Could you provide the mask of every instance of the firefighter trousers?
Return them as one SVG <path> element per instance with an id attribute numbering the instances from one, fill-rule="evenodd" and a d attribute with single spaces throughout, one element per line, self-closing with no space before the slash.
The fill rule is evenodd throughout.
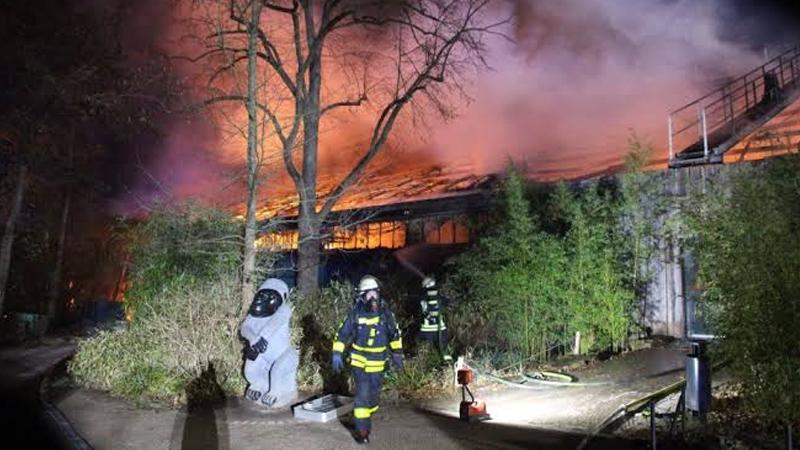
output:
<path id="1" fill-rule="evenodd" d="M 368 373 L 359 368 L 353 368 L 352 373 L 356 388 L 354 407 L 355 427 L 356 431 L 371 430 L 371 416 L 377 411 L 380 393 L 384 376 L 383 372 Z"/>
<path id="2" fill-rule="evenodd" d="M 439 331 L 420 331 L 419 336 L 419 340 L 424 341 L 430 342 L 441 354 L 447 349 L 448 335 L 447 329 Z"/>

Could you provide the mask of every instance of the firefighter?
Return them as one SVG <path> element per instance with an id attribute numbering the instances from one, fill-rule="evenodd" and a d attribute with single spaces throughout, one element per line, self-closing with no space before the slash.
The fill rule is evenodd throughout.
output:
<path id="1" fill-rule="evenodd" d="M 420 340 L 429 342 L 434 345 L 446 361 L 451 360 L 450 356 L 445 354 L 448 337 L 447 330 L 443 315 L 445 306 L 447 306 L 448 300 L 442 295 L 438 291 L 435 278 L 429 276 L 424 278 L 422 282 L 422 287 L 424 291 L 423 297 L 420 302 L 422 321 L 420 328 Z"/>
<path id="2" fill-rule="evenodd" d="M 343 369 L 345 348 L 349 345 L 350 364 L 356 387 L 354 411 L 355 421 L 355 440 L 360 444 L 368 443 L 371 426 L 370 418 L 377 410 L 386 365 L 389 360 L 395 369 L 401 369 L 403 365 L 402 342 L 401 335 L 394 316 L 381 297 L 378 281 L 375 277 L 367 275 L 360 280 L 357 290 L 357 299 L 352 310 L 343 321 L 333 343 L 332 365 L 334 372 L 338 373 Z"/>

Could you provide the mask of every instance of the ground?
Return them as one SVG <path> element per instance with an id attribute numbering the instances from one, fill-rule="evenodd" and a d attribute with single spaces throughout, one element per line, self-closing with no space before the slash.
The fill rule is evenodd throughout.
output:
<path id="1" fill-rule="evenodd" d="M 671 345 L 666 347 L 642 350 L 618 357 L 579 371 L 579 381 L 588 385 L 572 387 L 532 387 L 532 389 L 506 388 L 478 393 L 487 404 L 495 422 L 521 426 L 528 426 L 580 433 L 591 431 L 622 405 L 642 397 L 678 380 L 683 376 L 684 354 L 679 346 Z M 428 409 L 451 415 L 457 415 L 459 399 L 429 402 L 424 406 Z"/>
<path id="2" fill-rule="evenodd" d="M 375 418 L 371 448 L 382 449 L 411 448 L 554 448 L 575 449 L 606 417 L 623 403 L 648 393 L 679 378 L 682 374 L 683 352 L 678 346 L 635 352 L 580 371 L 580 381 L 600 384 L 587 386 L 528 390 L 507 387 L 478 389 L 477 395 L 486 401 L 493 421 L 472 425 L 455 420 L 457 401 L 452 399 L 433 401 L 417 405 L 401 402 L 385 402 Z M 288 409 L 270 413 L 240 399 L 228 399 L 224 405 L 190 413 L 180 410 L 140 408 L 102 393 L 79 388 L 62 379 L 49 387 L 49 400 L 67 419 L 77 433 L 96 449 L 254 449 L 258 448 L 317 449 L 358 448 L 350 436 L 348 421 L 323 424 L 302 422 L 294 419 Z M 13 366 L 19 374 L 12 378 L 34 379 L 47 371 L 48 366 L 69 355 L 75 349 L 71 343 L 57 342 L 31 349 L 3 350 L 0 354 L 0 361 L 8 362 L 0 372 L 7 372 Z M 590 442 L 589 448 L 645 448 L 647 443 L 599 436 Z"/>

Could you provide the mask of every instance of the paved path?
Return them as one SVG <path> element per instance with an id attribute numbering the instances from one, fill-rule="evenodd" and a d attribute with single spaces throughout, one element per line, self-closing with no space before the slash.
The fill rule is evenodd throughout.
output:
<path id="1" fill-rule="evenodd" d="M 246 402 L 235 400 L 223 407 L 191 414 L 179 411 L 136 409 L 123 402 L 95 392 L 76 390 L 58 403 L 58 407 L 66 414 L 79 432 L 86 437 L 96 449 L 146 449 L 161 450 L 208 449 L 336 449 L 363 448 L 354 443 L 346 426 L 338 421 L 321 424 L 298 421 L 292 418 L 288 410 L 277 412 L 265 412 Z M 439 416 L 417 410 L 406 404 L 384 405 L 374 421 L 373 437 L 369 449 L 524 449 L 537 448 L 574 449 L 583 437 L 582 435 L 492 423 L 470 425 L 451 418 Z M 638 448 L 634 443 L 618 440 L 600 440 L 598 448 L 615 449 Z"/>
<path id="2" fill-rule="evenodd" d="M 512 425 L 537 427 L 579 433 L 585 433 L 592 430 L 623 404 L 642 397 L 678 380 L 683 376 L 684 353 L 676 347 L 643 350 L 627 354 L 580 372 L 580 381 L 598 384 L 578 387 L 547 387 L 535 390 L 504 387 L 490 391 L 477 389 L 476 395 L 487 403 L 489 412 L 495 422 Z M 457 415 L 459 398 L 429 402 L 423 406 L 427 409 L 446 415 Z"/>
<path id="3" fill-rule="evenodd" d="M 626 355 L 581 372 L 581 381 L 610 383 L 599 386 L 548 389 L 535 391 L 507 388 L 479 390 L 478 396 L 487 402 L 493 421 L 472 426 L 455 419 L 457 400 L 442 400 L 422 405 L 426 411 L 405 403 L 383 404 L 374 422 L 373 440 L 369 447 L 375 449 L 504 449 L 543 448 L 574 449 L 586 433 L 622 403 L 650 392 L 680 377 L 683 357 L 679 349 L 654 349 Z M 334 422 L 325 424 L 303 422 L 293 419 L 288 409 L 275 412 L 266 411 L 246 401 L 231 399 L 223 406 L 190 413 L 166 409 L 142 409 L 102 393 L 73 388 L 55 390 L 53 402 L 79 433 L 96 449 L 156 449 L 173 450 L 196 449 L 336 449 L 359 448 L 352 440 L 347 423 Z M 4 394 L 2 423 L 14 427 L 14 434 L 27 439 L 21 448 L 64 448 L 63 432 L 42 417 L 44 411 L 38 401 L 39 383 L 43 374 L 74 351 L 74 346 L 65 340 L 34 348 L 5 349 L 0 352 L 0 393 Z M 612 449 L 643 448 L 642 443 L 600 437 L 591 447 Z"/>
<path id="4" fill-rule="evenodd" d="M 31 347 L 14 347 L 0 349 L 0 422 L 4 449 L 75 449 L 85 448 L 82 439 L 75 434 L 60 412 L 40 397 L 41 382 L 53 369 L 73 354 L 76 346 L 69 339 L 47 339 L 44 343 Z"/>
<path id="5" fill-rule="evenodd" d="M 479 397 L 487 401 L 493 421 L 472 426 L 456 420 L 457 400 L 441 400 L 423 405 L 425 411 L 404 403 L 383 405 L 375 419 L 371 449 L 416 448 L 420 449 L 575 448 L 584 436 L 621 404 L 650 392 L 679 378 L 683 361 L 681 350 L 673 348 L 647 350 L 626 355 L 581 372 L 581 381 L 610 383 L 598 386 L 551 388 L 535 391 L 507 388 L 478 392 Z M 62 397 L 57 403 L 77 429 L 97 449 L 151 449 L 155 450 L 212 449 L 335 449 L 360 448 L 353 441 L 346 425 L 338 422 L 322 424 L 294 420 L 287 409 L 276 412 L 265 411 L 246 401 L 232 399 L 224 406 L 188 414 L 184 411 L 141 409 L 101 393 L 78 389 Z M 643 444 L 615 439 L 598 438 L 590 448 L 641 448 Z"/>

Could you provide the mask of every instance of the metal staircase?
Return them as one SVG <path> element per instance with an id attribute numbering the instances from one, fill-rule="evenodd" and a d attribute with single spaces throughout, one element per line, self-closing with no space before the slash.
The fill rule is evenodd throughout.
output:
<path id="1" fill-rule="evenodd" d="M 800 96 L 800 46 L 795 46 L 743 76 L 732 81 L 696 100 L 668 114 L 669 167 L 674 168 L 696 165 L 722 163 L 725 152 L 742 139 L 769 121 Z"/>

